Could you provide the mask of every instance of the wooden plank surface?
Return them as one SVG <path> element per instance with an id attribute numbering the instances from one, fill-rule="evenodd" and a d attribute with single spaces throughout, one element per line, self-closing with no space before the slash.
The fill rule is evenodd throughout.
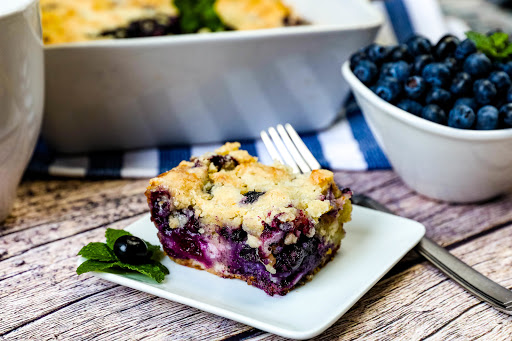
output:
<path id="1" fill-rule="evenodd" d="M 282 338 L 266 334 L 260 335 L 253 328 L 188 307 L 98 279 L 86 274 L 79 277 L 74 272 L 77 260 L 76 253 L 84 243 L 101 240 L 106 227 L 122 228 L 135 220 L 148 209 L 143 192 L 148 181 L 141 180 L 87 181 L 62 179 L 25 181 L 20 187 L 12 215 L 0 227 L 0 334 L 3 339 L 81 339 L 96 336 L 101 339 L 221 339 L 229 337 L 259 335 L 255 338 L 278 340 Z M 510 339 L 512 320 L 479 302 L 418 257 L 409 255 L 407 260 L 402 261 L 333 326 L 317 338 L 322 340 L 339 339 L 431 339 L 470 338 L 486 334 L 495 340 Z M 427 228 L 427 234 L 484 273 L 508 287 L 512 287 L 512 197 L 506 196 L 480 205 L 449 205 L 420 197 L 406 187 L 392 171 L 370 172 L 337 172 L 336 181 L 358 192 L 367 194 L 384 203 L 397 213 L 424 223 Z"/>

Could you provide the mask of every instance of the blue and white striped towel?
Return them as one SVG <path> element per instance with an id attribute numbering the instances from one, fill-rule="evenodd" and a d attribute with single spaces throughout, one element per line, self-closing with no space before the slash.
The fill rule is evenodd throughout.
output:
<path id="1" fill-rule="evenodd" d="M 176 166 L 181 160 L 188 159 L 193 155 L 200 155 L 207 151 L 212 151 L 222 144 L 214 144 L 148 149 L 119 152 L 105 152 L 74 156 L 61 156 L 52 151 L 40 140 L 27 170 L 28 174 L 46 174 L 54 176 L 120 178 L 141 178 L 152 177 Z M 346 118 L 339 121 L 325 131 L 302 136 L 306 144 L 324 168 L 359 171 L 391 168 L 388 160 L 377 144 L 354 100 L 350 97 L 346 104 Z M 389 44 L 403 41 L 415 32 L 422 34 L 435 41 L 448 31 L 461 35 L 463 28 L 447 24 L 443 16 L 436 0 L 387 0 L 375 3 L 384 14 L 386 21 L 376 41 Z M 261 141 L 242 141 L 242 147 L 258 157 L 264 163 L 270 163 L 270 159 Z"/>

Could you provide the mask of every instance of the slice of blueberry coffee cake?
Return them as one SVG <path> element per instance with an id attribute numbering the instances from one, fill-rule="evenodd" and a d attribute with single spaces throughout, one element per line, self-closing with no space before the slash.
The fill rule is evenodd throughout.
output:
<path id="1" fill-rule="evenodd" d="M 333 258 L 339 248 L 344 234 L 343 224 L 350 220 L 351 210 L 350 189 L 339 190 L 333 179 L 333 173 L 327 170 L 316 170 L 307 174 L 293 174 L 289 168 L 277 163 L 272 166 L 263 165 L 245 151 L 239 149 L 240 143 L 228 143 L 213 153 L 208 153 L 189 162 L 183 161 L 175 168 L 151 180 L 146 193 L 151 212 L 151 218 L 158 230 L 158 236 L 167 255 L 177 263 L 191 267 L 206 270 L 221 277 L 241 279 L 271 295 L 284 295 L 296 286 L 310 280 L 315 273 Z"/>

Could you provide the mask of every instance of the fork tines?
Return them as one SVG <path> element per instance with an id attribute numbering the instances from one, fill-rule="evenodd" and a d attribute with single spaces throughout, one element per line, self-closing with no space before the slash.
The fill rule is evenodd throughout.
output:
<path id="1" fill-rule="evenodd" d="M 261 137 L 264 144 L 273 160 L 277 160 L 291 167 L 294 173 L 305 173 L 322 167 L 320 165 L 293 127 L 289 123 L 284 126 L 280 124 L 275 128 L 271 126 L 268 130 L 268 135 L 266 131 L 261 131 Z"/>

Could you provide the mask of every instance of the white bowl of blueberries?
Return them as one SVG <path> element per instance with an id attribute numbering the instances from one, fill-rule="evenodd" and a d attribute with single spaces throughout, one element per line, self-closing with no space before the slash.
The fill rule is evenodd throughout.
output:
<path id="1" fill-rule="evenodd" d="M 353 54 L 350 60 L 343 65 L 342 72 L 350 86 L 367 122 L 379 143 L 387 155 L 394 169 L 411 188 L 428 197 L 450 202 L 463 203 L 483 201 L 510 191 L 512 187 L 512 52 L 512 48 L 507 34 L 497 31 L 486 35 L 468 31 L 468 39 L 462 40 L 447 34 L 434 46 L 426 37 L 414 36 L 407 40 L 405 44 L 390 47 L 373 44 Z"/>

